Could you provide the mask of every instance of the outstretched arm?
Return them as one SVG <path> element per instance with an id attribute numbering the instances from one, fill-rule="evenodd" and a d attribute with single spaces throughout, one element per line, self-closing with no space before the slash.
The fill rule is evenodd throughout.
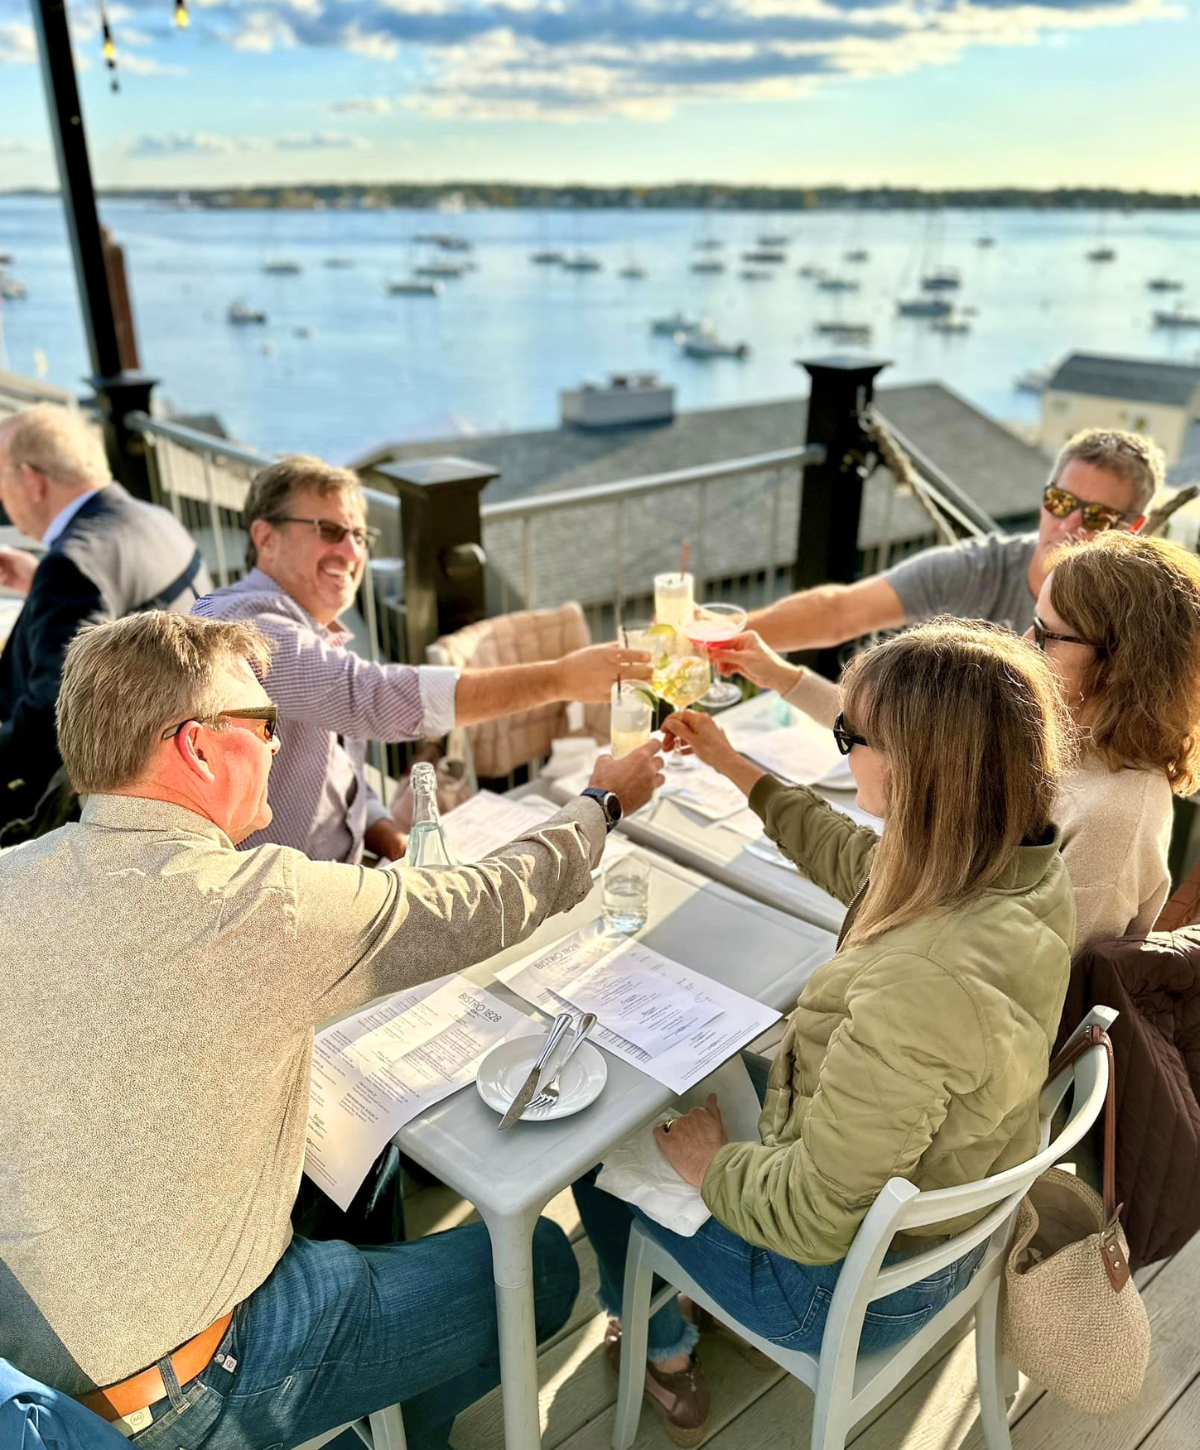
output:
<path id="1" fill-rule="evenodd" d="M 768 645 L 778 650 L 788 650 L 833 647 L 875 631 L 899 628 L 906 623 L 905 609 L 895 589 L 883 576 L 873 576 L 850 584 L 828 584 L 794 594 L 750 615 L 747 621 L 747 629 L 757 632 Z"/>

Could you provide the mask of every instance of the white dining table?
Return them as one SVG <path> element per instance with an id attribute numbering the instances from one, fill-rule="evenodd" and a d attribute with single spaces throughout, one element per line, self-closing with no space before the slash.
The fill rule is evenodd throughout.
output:
<path id="1" fill-rule="evenodd" d="M 836 933 L 844 919 L 845 905 L 809 881 L 791 865 L 759 853 L 762 845 L 718 822 L 709 820 L 687 808 L 684 799 L 661 792 L 658 800 L 635 815 L 622 820 L 618 829 L 639 845 L 674 860 L 765 905 Z M 752 756 L 754 735 L 778 729 L 788 720 L 825 737 L 828 733 L 782 703 L 775 694 L 763 694 L 716 716 L 724 729 L 735 723 L 742 728 L 736 740 L 740 749 Z M 588 782 L 589 772 L 580 772 L 551 780 L 542 776 L 535 788 L 559 805 L 579 794 Z M 815 786 L 819 793 L 839 810 L 854 806 L 853 780 L 845 772 L 847 786 Z M 686 786 L 687 767 L 682 768 L 677 780 Z M 668 785 L 676 783 L 668 766 Z"/>
<path id="2" fill-rule="evenodd" d="M 531 1239 L 539 1214 L 551 1198 L 602 1160 L 608 1149 L 632 1130 L 649 1123 L 675 1097 L 670 1089 L 615 1055 L 605 1052 L 608 1078 L 598 1100 L 578 1114 L 555 1121 L 520 1123 L 501 1135 L 498 1115 L 481 1100 L 474 1086 L 461 1090 L 403 1128 L 394 1140 L 404 1152 L 476 1206 L 490 1234 L 499 1335 L 505 1450 L 535 1450 L 540 1444 Z M 638 937 L 655 950 L 781 1011 L 790 1010 L 811 972 L 834 953 L 835 938 L 820 927 L 766 907 L 665 858 L 644 852 L 651 863 L 649 916 Z M 601 915 L 600 884 L 575 909 L 545 922 L 529 939 L 465 973 L 531 1015 L 534 1009 L 493 979 L 498 970 L 537 948 L 544 948 Z"/>

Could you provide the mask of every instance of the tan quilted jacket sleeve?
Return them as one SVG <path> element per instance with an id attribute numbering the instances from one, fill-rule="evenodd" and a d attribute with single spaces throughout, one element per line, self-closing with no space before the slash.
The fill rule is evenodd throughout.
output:
<path id="1" fill-rule="evenodd" d="M 749 798 L 749 804 L 763 821 L 766 833 L 812 882 L 847 905 L 866 881 L 879 836 L 869 827 L 859 827 L 806 786 L 789 787 L 768 774 L 756 783 Z"/>
<path id="2" fill-rule="evenodd" d="M 943 1123 L 951 1095 L 972 1093 L 987 1076 L 988 1046 L 973 1000 L 947 969 L 925 957 L 894 949 L 866 962 L 848 997 L 849 1017 L 832 1036 L 811 1101 L 793 1098 L 789 1123 L 782 1125 L 781 1140 L 799 1123 L 799 1139 L 728 1144 L 715 1155 L 702 1184 L 702 1198 L 720 1222 L 747 1241 L 807 1264 L 833 1263 L 843 1258 L 873 1200 L 891 1177 L 909 1177 Z M 771 1118 L 770 1094 L 762 1123 Z"/>

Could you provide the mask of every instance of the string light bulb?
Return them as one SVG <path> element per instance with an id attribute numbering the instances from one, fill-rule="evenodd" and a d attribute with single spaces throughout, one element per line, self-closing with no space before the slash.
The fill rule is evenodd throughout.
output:
<path id="1" fill-rule="evenodd" d="M 180 29 L 185 29 L 189 27 L 190 23 L 190 17 L 186 2 L 186 0 L 175 0 L 174 13 L 176 27 Z"/>
<path id="2" fill-rule="evenodd" d="M 102 52 L 110 78 L 110 88 L 113 93 L 119 92 L 119 81 L 117 75 L 117 49 L 103 1 L 100 0 L 99 9 L 101 25 L 102 43 Z"/>

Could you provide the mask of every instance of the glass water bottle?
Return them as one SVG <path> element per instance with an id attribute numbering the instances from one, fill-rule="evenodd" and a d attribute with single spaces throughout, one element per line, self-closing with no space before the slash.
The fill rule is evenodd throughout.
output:
<path id="1" fill-rule="evenodd" d="M 458 863 L 450 847 L 440 820 L 437 798 L 437 774 L 434 766 L 427 762 L 418 762 L 412 768 L 410 781 L 413 800 L 413 819 L 403 863 L 404 867 L 433 868 L 454 867 Z"/>

